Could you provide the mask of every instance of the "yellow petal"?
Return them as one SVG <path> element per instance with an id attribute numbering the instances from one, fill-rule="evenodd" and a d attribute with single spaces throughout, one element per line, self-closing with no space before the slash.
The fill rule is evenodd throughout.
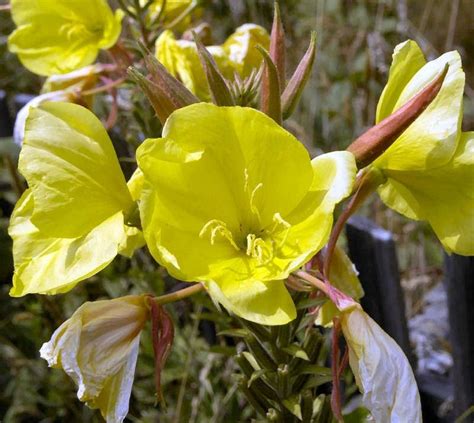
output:
<path id="1" fill-rule="evenodd" d="M 395 171 L 384 171 L 388 181 L 378 190 L 382 200 L 390 207 L 412 219 L 425 220 L 429 222 L 440 240 L 447 251 L 463 255 L 474 255 L 474 132 L 468 132 L 462 134 L 457 150 L 451 161 L 442 166 L 424 171 L 399 172 Z"/>
<path id="2" fill-rule="evenodd" d="M 231 62 L 234 69 L 239 73 L 242 78 L 247 78 L 254 69 L 258 69 L 261 65 L 263 60 L 262 56 L 255 46 L 259 45 L 268 50 L 270 43 L 270 38 L 267 32 L 263 27 L 253 24 L 244 24 L 236 29 L 234 33 L 224 42 L 223 47 L 225 53 Z"/>
<path id="3" fill-rule="evenodd" d="M 10 296 L 19 297 L 30 293 L 55 294 L 69 291 L 79 282 L 97 273 L 108 265 L 118 253 L 119 245 L 125 237 L 123 214 L 118 212 L 87 233 L 77 238 L 54 238 L 43 234 L 31 222 L 31 217 L 34 207 L 34 201 L 31 190 L 27 190 L 17 204 L 11 218 L 9 233 L 13 240 L 13 251 L 15 270 L 13 281 L 13 287 L 10 292 Z"/>
<path id="4" fill-rule="evenodd" d="M 144 180 L 144 176 L 142 172 L 139 168 L 137 168 L 132 175 L 127 183 L 128 188 L 132 197 L 133 201 L 135 201 L 139 200 L 143 186 Z"/>
<path id="5" fill-rule="evenodd" d="M 364 293 L 363 289 L 358 277 L 358 273 L 353 264 L 342 248 L 336 246 L 332 258 L 330 272 L 330 284 L 353 299 L 358 301 L 363 297 Z M 340 313 L 332 301 L 327 300 L 321 307 L 318 312 L 316 324 L 323 326 L 331 326 L 333 318 Z"/>
<path id="6" fill-rule="evenodd" d="M 264 325 L 283 325 L 293 320 L 296 316 L 296 309 L 289 293 L 285 286 L 283 281 L 246 281 L 244 285 L 227 282 L 219 284 L 209 280 L 205 285 L 213 299 L 216 300 L 226 308 L 242 318 Z"/>
<path id="7" fill-rule="evenodd" d="M 280 256 L 285 257 L 292 257 L 294 262 L 288 267 L 293 270 L 307 261 L 327 243 L 333 223 L 333 214 L 335 206 L 351 193 L 357 170 L 354 157 L 350 152 L 334 152 L 321 155 L 312 160 L 313 174 L 312 185 L 300 203 L 284 218 L 292 227 L 287 231 L 282 227 L 279 233 L 275 234 L 276 238 L 286 241 L 282 244 Z"/>
<path id="8" fill-rule="evenodd" d="M 392 58 L 392 62 L 389 73 L 389 78 L 377 105 L 376 122 L 379 122 L 387 117 L 395 111 L 395 107 L 402 92 L 405 87 L 417 72 L 425 65 L 426 61 L 422 51 L 415 41 L 409 40 L 395 46 Z"/>
<path id="9" fill-rule="evenodd" d="M 72 238 L 82 236 L 119 211 L 127 211 L 132 205 L 132 200 L 109 137 L 99 120 L 88 110 L 75 104 L 55 102 L 43 104 L 36 108 L 31 108 L 26 124 L 25 137 L 19 161 L 20 172 L 25 176 L 34 196 L 34 213 L 31 218 L 33 224 L 46 236 Z"/>
<path id="10" fill-rule="evenodd" d="M 445 65 L 449 63 L 449 69 L 440 91 L 434 100 L 426 109 L 374 163 L 379 169 L 400 170 L 419 170 L 435 168 L 444 164 L 450 160 L 456 149 L 461 125 L 462 113 L 462 101 L 465 78 L 459 54 L 455 51 L 449 52 L 432 61 L 427 63 L 420 67 L 423 59 L 417 46 L 412 42 L 404 45 L 396 51 L 387 87 L 380 100 L 378 108 L 378 120 L 398 109 L 419 92 L 444 70 Z"/>

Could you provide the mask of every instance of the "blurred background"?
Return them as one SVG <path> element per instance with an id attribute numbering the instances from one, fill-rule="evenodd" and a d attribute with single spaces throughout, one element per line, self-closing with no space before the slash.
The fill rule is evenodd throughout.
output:
<path id="1" fill-rule="evenodd" d="M 460 51 L 466 75 L 464 130 L 474 130 L 474 5 L 472 0 L 281 0 L 280 5 L 287 35 L 289 67 L 292 71 L 308 46 L 310 31 L 316 30 L 318 49 L 315 68 L 300 105 L 288 126 L 313 154 L 342 149 L 374 122 L 377 100 L 386 81 L 394 47 L 408 38 L 416 40 L 430 60 L 451 49 Z M 120 257 L 108 268 L 67 294 L 53 297 L 37 296 L 15 299 L 8 297 L 12 273 L 11 242 L 7 234 L 8 218 L 17 199 L 15 169 L 18 150 L 11 141 L 11 125 L 3 108 L 5 104 L 13 117 L 22 101 L 20 94 L 38 94 L 43 81 L 22 67 L 15 56 L 7 51 L 7 37 L 13 28 L 9 12 L 0 12 L 0 89 L 6 96 L 6 100 L 0 95 L 0 216 L 0 422 L 92 422 L 102 420 L 76 400 L 75 387 L 62 371 L 48 370 L 45 362 L 39 358 L 38 350 L 60 324 L 84 301 L 143 292 L 159 293 L 177 288 L 144 250 L 131 259 Z M 226 328 L 225 316 L 216 313 L 206 297 L 202 296 L 192 303 L 180 302 L 170 309 L 177 324 L 175 343 L 164 373 L 164 393 L 168 408 L 154 408 L 153 358 L 149 330 L 143 333 L 141 351 L 130 411 L 130 422 L 230 422 L 249 421 L 254 416 L 238 393 L 232 354 L 235 348 L 228 345 L 228 340 L 216 334 L 210 322 L 219 319 L 219 329 Z M 452 366 L 451 347 L 448 337 L 446 296 L 442 282 L 443 252 L 428 225 L 407 220 L 387 209 L 375 198 L 362 212 L 393 234 L 396 244 L 411 341 L 420 366 L 440 375 L 449 375 Z M 271 30 L 273 0 L 215 0 L 208 2 L 200 19 L 211 23 L 216 41 L 220 42 L 238 26 L 247 22 L 257 23 Z M 122 119 L 113 133 L 124 134 L 130 120 Z M 135 134 L 133 127 L 124 137 L 134 138 Z M 450 399 L 446 398 L 445 411 L 449 413 Z"/>

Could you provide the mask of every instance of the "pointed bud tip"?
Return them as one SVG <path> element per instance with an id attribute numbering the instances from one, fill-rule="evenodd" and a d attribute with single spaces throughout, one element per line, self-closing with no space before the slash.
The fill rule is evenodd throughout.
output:
<path id="1" fill-rule="evenodd" d="M 447 62 L 442 71 L 427 85 L 417 94 L 397 110 L 377 124 L 370 128 L 353 142 L 346 150 L 354 154 L 359 169 L 367 166 L 383 154 L 398 138 L 423 112 L 433 101 L 437 96 L 440 91 L 449 69 L 449 65 Z"/>

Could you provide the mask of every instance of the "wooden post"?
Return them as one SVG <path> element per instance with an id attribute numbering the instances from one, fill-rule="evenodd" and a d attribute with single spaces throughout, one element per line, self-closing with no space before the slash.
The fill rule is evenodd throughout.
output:
<path id="1" fill-rule="evenodd" d="M 6 94 L 4 91 L 0 90 L 0 137 L 8 137 L 12 135 L 13 131 L 13 127 L 7 103 Z"/>
<path id="2" fill-rule="evenodd" d="M 361 216 L 354 216 L 349 221 L 346 227 L 346 231 L 348 242 L 349 255 L 359 273 L 359 278 L 366 294 L 361 300 L 364 310 L 398 343 L 413 365 L 414 363 L 413 356 L 410 346 L 405 313 L 405 304 L 399 276 L 398 262 L 394 243 L 391 233 L 379 227 L 369 220 Z"/>
<path id="3" fill-rule="evenodd" d="M 474 257 L 464 257 L 453 254 L 445 257 L 445 281 L 448 297 L 449 319 L 453 358 L 454 410 L 455 416 L 458 417 L 470 407 L 474 405 Z M 466 421 L 473 421 L 472 414 Z"/>

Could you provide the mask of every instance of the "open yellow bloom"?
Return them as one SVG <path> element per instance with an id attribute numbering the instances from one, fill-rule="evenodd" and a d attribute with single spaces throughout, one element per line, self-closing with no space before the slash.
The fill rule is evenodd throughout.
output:
<path id="1" fill-rule="evenodd" d="M 262 62 L 262 56 L 255 47 L 259 44 L 268 49 L 269 43 L 269 36 L 265 29 L 253 24 L 245 24 L 237 29 L 222 45 L 206 47 L 212 55 L 224 77 L 232 79 L 235 71 L 243 78 L 247 78 L 254 69 L 258 69 Z M 172 75 L 179 78 L 190 91 L 203 100 L 210 100 L 210 93 L 206 77 L 200 61 L 195 43 L 187 40 L 177 40 L 170 30 L 163 32 L 157 40 L 156 45 L 156 57 L 167 69 Z"/>
<path id="2" fill-rule="evenodd" d="M 308 260 L 326 244 L 331 229 L 335 205 L 351 192 L 356 169 L 353 154 L 346 152 L 329 153 L 311 160 L 303 145 L 266 115 L 253 109 L 237 107 L 218 107 L 204 102 L 177 110 L 171 115 L 163 130 L 163 138 L 146 140 L 137 150 L 137 160 L 144 177 L 140 205 L 141 219 L 146 241 L 154 258 L 175 277 L 183 281 L 202 281 L 214 298 L 239 316 L 264 324 L 283 324 L 295 318 L 295 308 L 282 280 Z"/>
<path id="3" fill-rule="evenodd" d="M 19 58 L 23 65 L 31 71 L 40 75 L 49 75 L 66 73 L 90 64 L 95 60 L 100 49 L 108 49 L 116 43 L 121 31 L 121 20 L 124 14 L 120 9 L 114 14 L 106 0 L 11 0 L 12 16 L 17 28 L 9 37 L 9 48 L 11 52 L 18 54 Z"/>
<path id="4" fill-rule="evenodd" d="M 349 350 L 349 362 L 359 388 L 363 395 L 363 403 L 371 413 L 375 422 L 394 423 L 408 422 L 413 423 L 422 423 L 420 398 L 413 372 L 407 359 L 403 352 L 394 340 L 387 334 L 356 304 L 351 309 L 344 312 L 341 318 L 341 325 Z"/>
<path id="5" fill-rule="evenodd" d="M 110 300 L 88 302 L 84 304 L 65 322 L 56 330 L 49 342 L 44 344 L 40 351 L 41 357 L 48 361 L 50 367 L 61 368 L 72 378 L 78 387 L 77 397 L 91 408 L 98 408 L 108 423 L 119 423 L 124 420 L 128 412 L 130 397 L 138 354 L 140 335 L 149 315 L 145 296 L 129 296 Z"/>
<path id="6" fill-rule="evenodd" d="M 54 102 L 30 109 L 26 124 L 25 137 L 19 161 L 19 169 L 28 182 L 29 188 L 17 203 L 10 222 L 9 232 L 13 240 L 13 251 L 15 270 L 11 295 L 20 296 L 30 293 L 53 294 L 68 291 L 80 281 L 96 273 L 108 265 L 119 252 L 130 254 L 139 243 L 139 230 L 126 225 L 126 217 L 133 208 L 133 202 L 109 137 L 99 120 L 88 110 L 75 104 Z"/>
<path id="7" fill-rule="evenodd" d="M 458 52 L 450 52 L 427 64 L 418 45 L 412 41 L 408 41 L 396 47 L 390 72 L 389 80 L 381 96 L 377 110 L 377 121 L 380 121 L 404 104 L 441 73 L 445 65 L 449 63 L 449 69 L 440 91 L 435 99 L 410 127 L 398 138 L 390 148 L 373 163 L 387 178 L 378 191 L 386 205 L 412 219 L 428 221 L 447 251 L 468 255 L 474 255 L 474 162 L 472 133 L 461 134 L 462 104 L 465 77 L 461 67 L 461 61 Z"/>

